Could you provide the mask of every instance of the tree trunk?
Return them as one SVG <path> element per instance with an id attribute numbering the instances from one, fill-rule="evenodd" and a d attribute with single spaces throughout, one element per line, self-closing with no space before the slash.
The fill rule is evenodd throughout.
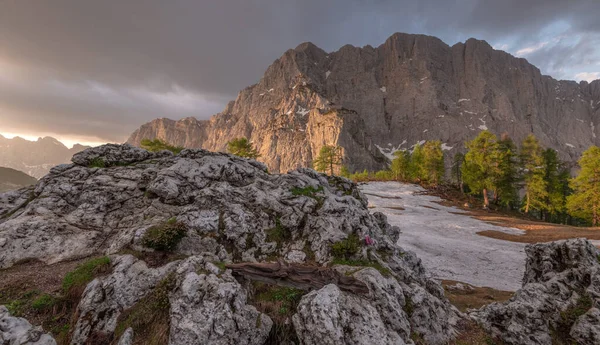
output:
<path id="1" fill-rule="evenodd" d="M 336 284 L 341 290 L 358 294 L 365 294 L 369 292 L 367 285 L 353 277 L 342 274 L 331 268 L 290 263 L 281 262 L 247 263 L 239 263 L 226 265 L 226 269 L 231 269 L 234 276 L 241 276 L 248 280 L 259 281 L 269 284 L 290 287 L 305 290 L 319 289 L 329 284 Z"/>
<path id="2" fill-rule="evenodd" d="M 484 204 L 484 208 L 488 208 L 489 206 L 489 202 L 488 191 L 485 187 L 483 190 Z"/>
<path id="3" fill-rule="evenodd" d="M 527 215 L 529 211 L 530 201 L 530 195 L 528 191 L 526 194 L 526 203 L 525 212 Z"/>

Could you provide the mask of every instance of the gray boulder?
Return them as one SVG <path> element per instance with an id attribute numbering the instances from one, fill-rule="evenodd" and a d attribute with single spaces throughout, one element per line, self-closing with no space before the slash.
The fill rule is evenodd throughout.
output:
<path id="1" fill-rule="evenodd" d="M 572 338 L 568 341 L 575 341 L 579 344 L 600 344 L 600 327 L 598 309 L 600 305 L 600 251 L 585 239 L 569 240 L 529 245 L 526 247 L 527 259 L 523 287 L 509 301 L 502 303 L 493 303 L 469 314 L 493 335 L 499 337 L 508 344 L 552 344 L 554 338 Z"/>
<path id="2" fill-rule="evenodd" d="M 56 345 L 56 341 L 51 336 L 47 334 L 39 327 L 33 327 L 26 319 L 11 316 L 8 310 L 5 306 L 0 305 L 0 344 L 13 345 Z"/>

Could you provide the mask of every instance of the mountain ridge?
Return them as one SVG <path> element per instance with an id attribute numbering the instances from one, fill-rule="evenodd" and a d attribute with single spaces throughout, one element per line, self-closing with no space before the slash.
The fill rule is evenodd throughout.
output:
<path id="1" fill-rule="evenodd" d="M 590 82 L 559 81 L 541 74 L 540 70 L 526 60 L 495 49 L 486 42 L 472 38 L 451 46 L 432 36 L 395 33 L 377 48 L 346 45 L 330 54 L 308 41 L 288 50 L 268 67 L 260 81 L 241 90 L 235 100 L 229 103 L 223 111 L 206 120 L 188 118 L 172 122 L 162 118 L 143 125 L 131 135 L 127 142 L 138 146 L 143 138 L 159 138 L 185 147 L 224 151 L 228 140 L 242 135 L 253 141 L 271 171 L 285 171 L 304 166 L 309 166 L 322 145 L 340 145 L 343 149 L 345 164 L 352 170 L 377 170 L 385 167 L 395 151 L 409 148 L 426 140 L 441 140 L 450 155 L 463 149 L 464 142 L 475 136 L 478 131 L 488 129 L 499 135 L 506 132 L 518 142 L 532 132 L 546 146 L 556 149 L 563 160 L 574 163 L 585 148 L 598 143 L 596 136 L 600 111 L 600 80 Z"/>
<path id="2" fill-rule="evenodd" d="M 58 140 L 50 136 L 40 137 L 35 141 L 31 141 L 17 136 L 10 139 L 0 135 L 0 167 L 11 168 L 27 174 L 38 179 L 46 175 L 51 168 L 60 164 L 68 163 L 74 154 L 89 148 L 89 146 L 76 144 L 70 149 Z"/>

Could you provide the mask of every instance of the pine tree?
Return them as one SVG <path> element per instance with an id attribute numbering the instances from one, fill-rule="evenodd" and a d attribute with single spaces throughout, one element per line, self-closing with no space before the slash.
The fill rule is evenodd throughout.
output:
<path id="1" fill-rule="evenodd" d="M 441 148 L 441 141 L 427 141 L 423 147 L 423 158 L 422 165 L 419 170 L 422 172 L 420 174 L 423 180 L 432 185 L 436 185 L 442 181 L 445 173 L 444 158 L 443 152 Z"/>
<path id="2" fill-rule="evenodd" d="M 498 159 L 498 175 L 496 178 L 496 187 L 494 192 L 495 198 L 495 202 L 499 202 L 506 207 L 510 209 L 514 205 L 519 203 L 519 197 L 517 188 L 517 184 L 519 179 L 518 174 L 518 166 L 519 164 L 517 152 L 517 148 L 512 139 L 505 133 L 498 142 L 498 148 L 499 152 Z"/>
<path id="3" fill-rule="evenodd" d="M 171 145 L 164 141 L 157 138 L 153 140 L 147 139 L 141 140 L 141 147 L 149 151 L 153 152 L 157 152 L 165 150 L 171 151 L 175 154 L 179 154 L 184 148 L 179 146 L 175 146 Z"/>
<path id="4" fill-rule="evenodd" d="M 573 190 L 574 194 L 567 197 L 567 207 L 571 215 L 591 221 L 593 226 L 598 226 L 600 222 L 600 147 L 593 146 L 584 152 L 579 162 L 581 170 L 576 178 L 570 180 L 570 186 Z"/>
<path id="5" fill-rule="evenodd" d="M 484 207 L 489 207 L 489 200 L 488 191 L 496 189 L 497 178 L 499 175 L 499 163 L 500 153 L 496 136 L 487 130 L 479 133 L 477 137 L 471 141 L 466 143 L 468 151 L 465 157 L 465 161 L 461 169 L 464 181 L 470 188 L 472 194 L 482 193 L 484 198 Z"/>
<path id="6" fill-rule="evenodd" d="M 391 168 L 393 176 L 396 180 L 404 181 L 408 181 L 410 179 L 411 159 L 411 155 L 409 151 L 396 151 L 394 154 L 395 158 L 391 161 Z"/>
<path id="7" fill-rule="evenodd" d="M 533 210 L 542 210 L 546 208 L 547 188 L 547 183 L 544 178 L 544 173 L 542 149 L 536 137 L 532 133 L 523 141 L 520 152 L 520 159 L 523 170 L 523 174 L 525 197 L 523 209 L 526 214 Z"/>
<path id="8" fill-rule="evenodd" d="M 330 176 L 335 174 L 337 167 L 341 166 L 342 162 L 342 150 L 340 146 L 336 146 L 324 145 L 320 150 L 319 154 L 313 163 L 315 170 L 322 172 L 329 172 Z"/>

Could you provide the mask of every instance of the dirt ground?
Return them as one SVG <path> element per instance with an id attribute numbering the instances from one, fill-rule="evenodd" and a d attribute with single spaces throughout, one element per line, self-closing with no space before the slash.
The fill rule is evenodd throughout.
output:
<path id="1" fill-rule="evenodd" d="M 497 290 L 489 287 L 478 287 L 465 283 L 449 280 L 443 280 L 441 283 L 444 288 L 446 296 L 453 305 L 457 307 L 460 311 L 464 312 L 470 309 L 477 309 L 485 305 L 495 302 L 502 302 L 511 298 L 514 294 L 514 292 Z"/>

